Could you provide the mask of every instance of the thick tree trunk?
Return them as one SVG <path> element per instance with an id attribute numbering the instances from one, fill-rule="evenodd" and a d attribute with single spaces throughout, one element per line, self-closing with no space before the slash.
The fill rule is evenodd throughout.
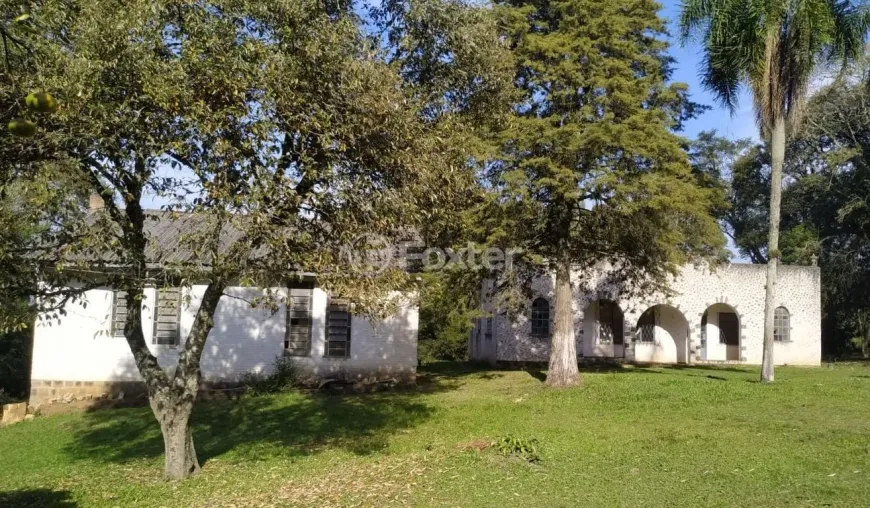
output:
<path id="1" fill-rule="evenodd" d="M 763 355 L 761 377 L 761 382 L 774 382 L 774 313 L 776 306 L 777 290 L 777 271 L 780 255 L 778 245 L 780 221 L 780 210 L 782 187 L 782 178 L 786 138 L 784 117 L 775 119 L 771 142 L 771 183 L 769 223 L 768 258 L 765 293 L 765 310 L 763 348 Z"/>
<path id="2" fill-rule="evenodd" d="M 554 327 L 548 373 L 546 381 L 549 386 L 560 387 L 574 386 L 580 382 L 575 342 L 572 302 L 573 297 L 570 280 L 570 262 L 564 261 L 559 264 L 556 273 L 554 305 L 555 309 Z"/>
<path id="3" fill-rule="evenodd" d="M 160 423 L 164 442 L 165 460 L 164 477 L 169 480 L 181 480 L 200 472 L 200 466 L 197 458 L 190 427 L 190 418 L 192 411 L 192 406 L 169 403 L 169 410 L 160 415 L 156 410 L 155 415 Z"/>
<path id="4" fill-rule="evenodd" d="M 198 473 L 200 469 L 192 437 L 190 419 L 199 387 L 200 375 L 200 361 L 203 348 L 214 323 L 213 317 L 223 292 L 225 284 L 219 279 L 207 286 L 190 331 L 187 337 L 173 376 L 169 378 L 146 345 L 141 329 L 141 311 L 138 300 L 131 298 L 125 332 L 140 373 L 145 381 L 152 411 L 160 426 L 164 441 L 165 457 L 164 477 L 169 480 L 181 480 Z"/>

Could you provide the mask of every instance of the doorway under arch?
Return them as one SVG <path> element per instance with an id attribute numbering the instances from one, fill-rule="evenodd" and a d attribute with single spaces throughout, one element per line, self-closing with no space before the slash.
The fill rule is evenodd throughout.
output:
<path id="1" fill-rule="evenodd" d="M 740 328 L 740 319 L 735 308 L 725 303 L 717 303 L 708 307 L 702 316 L 701 323 L 701 347 L 700 356 L 702 360 L 725 361 L 740 361 L 741 357 Z"/>
<path id="2" fill-rule="evenodd" d="M 634 360 L 638 362 L 663 363 L 688 363 L 689 353 L 689 326 L 688 321 L 680 310 L 667 304 L 658 304 L 647 309 L 639 318 L 634 339 Z"/>
<path id="3" fill-rule="evenodd" d="M 625 357 L 624 338 L 624 332 L 625 328 L 623 311 L 615 301 L 604 299 L 599 299 L 590 303 L 584 312 L 583 329 L 583 356 L 592 357 L 610 357 L 621 358 Z"/>

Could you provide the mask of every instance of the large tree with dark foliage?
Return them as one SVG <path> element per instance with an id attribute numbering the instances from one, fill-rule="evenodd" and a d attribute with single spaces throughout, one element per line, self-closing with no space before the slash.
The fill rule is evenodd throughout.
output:
<path id="1" fill-rule="evenodd" d="M 125 291 L 128 305 L 124 334 L 147 389 L 151 408 L 164 436 L 166 477 L 177 480 L 199 472 L 189 421 L 200 382 L 200 359 L 225 288 L 239 284 L 265 288 L 285 284 L 292 270 L 318 274 L 320 284 L 357 302 L 359 312 L 378 312 L 386 295 L 407 287 L 409 279 L 397 268 L 373 274 L 365 264 L 347 264 L 341 249 L 361 236 L 376 233 L 387 238 L 430 223 L 453 208 L 454 190 L 474 183 L 463 155 L 463 141 L 490 103 L 485 97 L 508 81 L 498 75 L 499 42 L 487 10 L 453 1 L 392 2 L 407 6 L 391 11 L 392 38 L 373 35 L 354 3 L 316 0 L 243 1 L 48 0 L 32 4 L 33 25 L 26 46 L 12 48 L 11 63 L 27 69 L 17 85 L 23 89 L 50 89 L 64 106 L 40 125 L 40 133 L 24 142 L 3 139 L 3 150 L 24 152 L 23 168 L 36 172 L 50 163 L 45 154 L 61 158 L 75 180 L 102 197 L 105 210 L 84 216 L 64 246 L 64 257 L 52 268 Z M 180 347 L 177 365 L 160 365 L 146 343 L 141 326 L 143 290 L 148 285 L 206 285 L 188 336 Z M 169 251 L 152 250 L 146 220 L 179 221 L 194 217 L 195 223 Z M 431 26 L 416 15 L 434 16 L 448 10 L 450 22 Z M 161 214 L 144 208 L 149 195 L 168 203 Z M 17 2 L 2 2 L 0 8 L 5 18 L 18 14 Z"/>
<path id="2" fill-rule="evenodd" d="M 497 160 L 486 167 L 486 177 L 493 191 L 491 237 L 508 246 L 521 247 L 527 253 L 524 260 L 555 276 L 555 319 L 547 383 L 552 386 L 571 386 L 579 381 L 572 307 L 572 273 L 587 274 L 599 263 L 608 263 L 627 286 L 662 287 L 668 276 L 690 258 L 718 255 L 723 238 L 711 213 L 713 190 L 698 186 L 676 128 L 696 111 L 684 84 L 670 83 L 671 61 L 667 53 L 665 22 L 658 14 L 660 4 L 645 0 L 509 0 L 497 2 L 496 8 L 515 56 L 515 82 L 520 96 L 514 104 L 514 115 L 500 136 Z"/>

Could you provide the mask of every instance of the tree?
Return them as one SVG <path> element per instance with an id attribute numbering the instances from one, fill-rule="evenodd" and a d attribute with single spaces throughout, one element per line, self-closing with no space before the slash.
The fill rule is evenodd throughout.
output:
<path id="1" fill-rule="evenodd" d="M 83 218 L 81 205 L 87 197 L 87 187 L 70 175 L 71 164 L 65 153 L 34 138 L 27 142 L 0 143 L 0 257 L 0 331 L 13 333 L 16 337 L 29 335 L 17 333 L 30 328 L 37 314 L 56 316 L 67 302 L 78 297 L 87 289 L 86 285 L 68 286 L 65 274 L 57 271 L 47 271 L 43 268 L 60 260 L 62 248 L 70 239 L 75 223 Z M 31 14 L 16 10 L 21 7 L 16 4 L 9 21 L 0 22 L 3 66 L 0 75 L 0 125 L 9 126 L 5 136 L 25 135 L 36 129 L 57 110 L 57 101 L 48 93 L 31 89 L 34 80 L 28 80 L 38 68 L 39 63 L 31 46 L 38 33 Z"/>
<path id="2" fill-rule="evenodd" d="M 865 260 L 869 250 L 867 229 L 870 224 L 866 196 L 869 191 L 868 154 L 870 150 L 870 111 L 868 107 L 867 64 L 865 56 L 856 68 L 818 91 L 808 100 L 805 119 L 795 131 L 787 147 L 788 158 L 783 171 L 787 184 L 783 190 L 782 203 L 783 210 L 781 251 L 783 263 L 811 264 L 816 256 L 821 272 L 823 313 L 823 352 L 828 355 L 845 355 L 851 353 L 853 338 L 859 351 L 866 334 L 870 276 Z M 727 218 L 735 234 L 735 242 L 742 252 L 758 251 L 763 263 L 767 253 L 766 224 L 768 215 L 770 159 L 763 145 L 749 151 L 734 164 L 732 211 Z"/>
<path id="3" fill-rule="evenodd" d="M 452 83 L 433 79 L 430 95 L 420 97 L 379 45 L 371 43 L 351 2 L 217 0 L 212 2 L 82 1 L 75 3 L 48 0 L 31 12 L 45 36 L 33 40 L 32 55 L 42 63 L 28 78 L 28 85 L 53 89 L 64 105 L 37 141 L 44 149 L 65 154 L 75 175 L 103 198 L 105 210 L 90 214 L 54 271 L 97 274 L 98 283 L 126 291 L 129 310 L 123 332 L 147 389 L 152 412 L 160 424 L 165 446 L 165 476 L 175 480 L 199 472 L 189 421 L 200 383 L 200 359 L 225 288 L 237 284 L 264 288 L 263 304 L 278 304 L 269 288 L 286 282 L 296 272 L 319 274 L 317 283 L 358 303 L 358 312 L 383 312 L 386 295 L 408 288 L 409 280 L 398 266 L 375 273 L 364 263 L 347 265 L 343 248 L 372 233 L 391 239 L 450 208 L 452 174 L 460 175 L 468 165 L 449 144 L 466 124 L 467 103 L 477 103 L 491 81 L 486 66 L 465 70 L 466 80 L 482 85 L 431 115 L 432 97 L 444 97 Z M 146 284 L 173 286 L 204 284 L 206 288 L 175 366 L 161 366 L 146 344 L 141 329 L 141 304 Z M 148 220 L 188 225 L 179 245 L 155 252 L 148 239 Z M 168 202 L 160 214 L 144 209 L 149 194 Z M 467 7 L 454 13 L 480 16 L 479 10 Z M 45 161 L 36 158 L 30 167 L 40 167 Z"/>
<path id="4" fill-rule="evenodd" d="M 418 361 L 423 365 L 439 360 L 468 361 L 468 344 L 469 332 L 473 329 L 475 319 L 481 316 L 476 296 L 480 289 L 479 280 L 473 277 L 452 277 L 444 272 L 424 273 L 420 291 L 418 350 Z M 473 287 L 462 287 L 464 283 Z"/>
<path id="5" fill-rule="evenodd" d="M 681 19 L 682 38 L 685 42 L 694 34 L 700 34 L 705 56 L 702 82 L 731 111 L 736 107 L 740 85 L 747 85 L 752 93 L 756 114 L 762 137 L 769 142 L 771 159 L 768 258 L 765 300 L 765 319 L 763 357 L 761 380 L 768 383 L 774 380 L 773 357 L 777 267 L 780 260 L 779 237 L 782 172 L 785 152 L 787 129 L 798 121 L 806 98 L 808 85 L 820 59 L 827 58 L 845 64 L 862 52 L 868 25 L 867 12 L 848 1 L 824 0 L 684 0 Z"/>
<path id="6" fill-rule="evenodd" d="M 666 280 L 685 261 L 696 256 L 718 256 L 723 240 L 711 212 L 713 191 L 697 185 L 680 137 L 673 131 L 698 110 L 688 99 L 686 85 L 668 82 L 671 62 L 668 56 L 664 22 L 657 14 L 659 5 L 651 1 L 550 0 L 538 1 L 511 0 L 496 3 L 515 57 L 515 81 L 520 93 L 512 118 L 498 139 L 500 156 L 485 169 L 493 194 L 487 213 L 495 241 L 526 250 L 527 273 L 555 272 L 555 320 L 547 381 L 550 386 L 571 386 L 579 381 L 574 332 L 572 273 L 585 274 L 607 262 L 626 287 L 664 289 Z"/>

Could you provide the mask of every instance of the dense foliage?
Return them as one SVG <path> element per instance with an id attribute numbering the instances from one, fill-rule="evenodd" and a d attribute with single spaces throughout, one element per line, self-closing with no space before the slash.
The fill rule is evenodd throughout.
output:
<path id="1" fill-rule="evenodd" d="M 487 10 L 454 1 L 387 2 L 365 22 L 359 4 L 316 0 L 261 2 L 229 0 L 208 2 L 162 1 L 47 0 L 30 6 L 33 25 L 25 45 L 13 47 L 11 61 L 24 71 L 6 98 L 14 108 L 22 90 L 50 89 L 63 106 L 41 124 L 36 137 L 3 141 L 4 158 L 17 157 L 23 173 L 35 174 L 61 162 L 72 179 L 104 200 L 101 212 L 68 217 L 56 229 L 69 235 L 50 273 L 74 273 L 88 282 L 126 290 L 128 303 L 125 335 L 165 438 L 167 477 L 180 479 L 199 470 L 188 423 L 199 384 L 200 360 L 223 290 L 233 284 L 266 287 L 285 285 L 289 270 L 318 274 L 319 285 L 354 302 L 358 313 L 386 312 L 385 297 L 414 283 L 396 266 L 375 273 L 364 263 L 347 264 L 343 248 L 370 233 L 391 240 L 410 230 L 439 224 L 473 181 L 463 148 L 468 129 L 475 127 L 507 79 L 499 74 L 499 43 Z M 179 286 L 207 286 L 175 366 L 159 365 L 142 335 L 140 304 L 147 284 Z M 156 220 L 172 221 L 195 216 L 198 227 L 184 231 L 177 244 L 165 249 L 149 248 L 146 223 Z M 5 2 L 0 7 L 6 17 L 17 15 L 17 3 Z M 147 203 L 156 199 L 164 204 L 164 214 L 148 212 Z M 268 290 L 263 305 L 280 303 Z"/>
<path id="2" fill-rule="evenodd" d="M 813 96 L 808 105 L 805 119 L 789 145 L 782 205 L 783 212 L 781 248 L 783 263 L 811 264 L 817 258 L 822 271 L 824 322 L 823 347 L 826 354 L 841 355 L 856 351 L 867 355 L 868 336 L 867 316 L 870 309 L 870 271 L 866 262 L 870 247 L 870 210 L 866 203 L 870 190 L 870 110 L 867 105 L 870 98 L 865 67 L 861 66 L 854 72 L 842 77 Z M 764 262 L 768 254 L 764 233 L 769 195 L 769 155 L 764 145 L 747 151 L 733 166 L 731 208 L 727 220 L 735 232 L 735 241 L 741 252 L 755 262 Z"/>
<path id="3" fill-rule="evenodd" d="M 455 277 L 444 273 L 430 273 L 424 275 L 420 290 L 420 301 L 419 314 L 420 326 L 418 336 L 418 362 L 423 365 L 442 360 L 467 360 L 469 356 L 469 335 L 475 324 L 475 320 L 482 317 L 479 305 L 479 281 L 478 277 L 459 276 Z"/>
<path id="4" fill-rule="evenodd" d="M 575 383 L 578 379 L 568 276 L 572 269 L 587 273 L 601 263 L 611 263 L 615 276 L 626 282 L 625 287 L 660 288 L 668 275 L 683 263 L 695 257 L 717 257 L 723 239 L 711 214 L 713 191 L 697 185 L 681 139 L 674 131 L 697 111 L 684 84 L 670 82 L 671 64 L 665 39 L 665 21 L 658 16 L 659 4 L 653 1 L 621 0 L 606 2 L 588 0 L 510 1 L 496 3 L 515 58 L 515 82 L 520 95 L 514 105 L 514 116 L 500 134 L 498 159 L 486 167 L 486 181 L 493 190 L 493 205 L 485 215 L 491 221 L 490 239 L 505 246 L 524 248 L 527 262 L 555 273 L 555 322 L 548 382 L 559 385 Z"/>

